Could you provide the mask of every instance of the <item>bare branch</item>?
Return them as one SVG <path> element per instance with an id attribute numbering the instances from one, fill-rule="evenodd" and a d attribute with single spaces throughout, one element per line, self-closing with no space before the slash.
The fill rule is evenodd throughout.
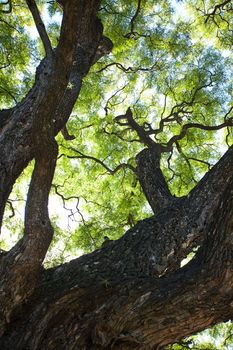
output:
<path id="1" fill-rule="evenodd" d="M 110 103 L 112 107 L 111 101 L 116 95 L 122 91 L 127 87 L 128 83 L 126 84 L 113 93 L 108 99 L 106 103 L 104 108 L 106 115 L 108 115 L 109 105 Z"/>
<path id="2" fill-rule="evenodd" d="M 35 0 L 26 0 L 28 7 L 32 14 L 36 27 L 42 41 L 45 51 L 47 57 L 52 57 L 53 53 L 53 51 L 51 43 L 45 28 L 45 26 L 41 17 L 37 6 Z"/>
<path id="3" fill-rule="evenodd" d="M 190 163 L 189 159 L 183 151 L 178 142 L 177 140 L 175 143 L 178 151 L 181 156 L 185 161 L 189 169 L 189 172 L 191 176 L 191 178 L 194 182 L 196 184 L 198 183 L 194 177 L 193 174 L 193 169 Z"/>
<path id="4" fill-rule="evenodd" d="M 107 131 L 106 128 L 103 128 L 103 132 L 108 135 L 113 135 L 120 139 L 121 140 L 125 142 L 129 142 L 131 143 L 136 142 L 141 143 L 141 140 L 139 139 L 125 139 L 122 135 L 118 133 L 113 131 L 111 132 Z M 124 132 L 126 130 L 125 128 Z M 129 128 L 128 129 L 129 131 Z"/>
<path id="5" fill-rule="evenodd" d="M 163 110 L 161 114 L 161 118 L 158 129 L 153 130 L 155 131 L 150 133 L 156 135 L 157 135 L 162 132 L 163 132 L 165 124 L 167 123 L 176 122 L 180 125 L 182 121 L 182 117 L 185 115 L 190 115 L 192 112 L 192 107 L 195 103 L 196 98 L 198 94 L 198 92 L 205 88 L 212 86 L 213 82 L 212 79 L 212 75 L 213 75 L 210 71 L 210 78 L 209 82 L 205 83 L 202 85 L 196 87 L 193 91 L 193 93 L 190 100 L 183 100 L 183 101 L 179 103 L 177 102 L 171 109 L 170 113 L 164 118 L 163 117 L 164 114 L 166 109 L 166 103 L 167 95 L 165 95 L 165 98 Z M 169 87 L 169 88 L 173 94 L 175 100 L 177 99 L 176 98 L 173 90 Z"/>
<path id="6" fill-rule="evenodd" d="M 188 159 L 190 160 L 204 164 L 208 167 L 208 169 L 209 171 L 212 166 L 209 162 L 199 159 L 199 158 L 187 156 Z"/>
<path id="7" fill-rule="evenodd" d="M 15 216 L 15 211 L 11 200 L 7 200 L 7 204 L 9 205 L 11 211 L 11 215 L 10 213 L 9 218 L 11 218 Z"/>
<path id="8" fill-rule="evenodd" d="M 61 187 L 60 185 L 52 184 L 52 188 L 54 188 L 56 196 L 57 194 L 61 199 L 63 204 L 63 208 L 69 212 L 71 213 L 68 215 L 68 219 L 72 219 L 72 221 L 76 221 L 75 218 L 75 214 L 77 213 L 80 215 L 82 223 L 85 225 L 85 221 L 84 217 L 79 208 L 79 206 L 80 198 L 77 196 L 72 196 L 66 197 L 61 193 L 59 192 L 58 188 Z M 76 211 L 74 211 L 66 206 L 66 201 L 70 201 L 71 200 L 75 200 L 76 202 L 76 206 L 75 204 Z M 68 224 L 69 226 L 69 222 L 68 220 Z"/>

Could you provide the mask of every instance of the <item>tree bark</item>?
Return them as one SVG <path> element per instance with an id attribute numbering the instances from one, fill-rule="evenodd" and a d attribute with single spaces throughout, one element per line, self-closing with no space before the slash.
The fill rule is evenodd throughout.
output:
<path id="1" fill-rule="evenodd" d="M 220 321 L 225 321 L 232 317 L 233 307 L 232 278 L 233 271 L 232 266 L 233 219 L 232 212 L 232 179 L 221 198 L 221 202 L 213 218 L 207 235 L 195 258 L 186 266 L 174 272 L 159 278 L 155 277 L 150 269 L 137 271 L 131 264 L 127 249 L 129 245 L 134 246 L 134 233 L 138 233 L 146 228 L 146 221 L 141 227 L 137 226 L 118 241 L 110 243 L 106 247 L 56 268 L 41 272 L 34 294 L 27 305 L 15 312 L 14 316 L 1 340 L 1 344 L 4 349 L 61 349 L 65 348 L 94 349 L 160 349 L 165 345 L 179 340 L 183 337 L 198 331 Z M 135 243 L 134 254 L 139 256 L 141 252 L 139 245 Z M 30 330 L 27 324 L 30 318 Z M 118 259 L 115 250 L 118 249 Z"/>
<path id="2" fill-rule="evenodd" d="M 125 117 L 147 147 L 137 157 L 137 175 L 145 194 L 155 213 L 151 218 L 140 221 L 121 238 L 110 242 L 100 249 L 60 266 L 46 270 L 41 266 L 54 232 L 48 215 L 48 198 L 57 158 L 57 145 L 54 137 L 67 121 L 80 91 L 83 77 L 87 74 L 91 66 L 103 55 L 111 51 L 112 43 L 102 35 L 103 28 L 96 15 L 100 4 L 97 0 L 59 1 L 64 10 L 60 41 L 56 50 L 45 58 L 38 67 L 34 86 L 20 104 L 9 110 L 0 112 L 2 117 L 0 140 L 0 222 L 3 215 L 6 201 L 16 179 L 31 159 L 36 160 L 28 194 L 25 215 L 25 227 L 23 237 L 11 250 L 0 254 L 0 345 L 2 349 L 28 349 L 32 350 L 71 349 L 92 350 L 97 349 L 159 349 L 218 322 L 232 318 L 233 308 L 233 267 L 232 262 L 233 246 L 233 145 L 185 198 L 172 197 L 160 167 L 160 152 L 156 144 L 144 134 L 142 129 L 133 119 L 131 109 Z M 196 246 L 200 246 L 194 259 L 184 267 L 180 268 L 181 260 Z"/>
<path id="3" fill-rule="evenodd" d="M 99 1 L 89 1 L 85 3 L 68 1 L 64 9 L 63 23 L 59 43 L 54 53 L 53 57 L 43 59 L 37 69 L 34 85 L 21 103 L 9 110 L 4 110 L 0 112 L 1 128 L 0 135 L 0 227 L 1 224 L 6 202 L 9 195 L 16 180 L 27 165 L 34 158 L 34 153 L 32 133 L 32 122 L 37 119 L 40 114 L 50 115 L 54 122 L 56 133 L 60 131 L 66 123 L 71 113 L 80 91 L 83 77 L 87 74 L 92 65 L 104 55 L 110 52 L 112 48 L 112 44 L 110 40 L 102 35 L 103 28 L 101 23 L 96 16 L 96 13 L 99 5 Z"/>
<path id="4" fill-rule="evenodd" d="M 137 155 L 137 168 L 136 172 L 141 186 L 146 197 L 149 203 L 155 214 L 167 207 L 172 207 L 178 199 L 171 194 L 167 184 L 160 168 L 160 162 L 161 154 L 155 146 L 150 148 L 145 149 Z"/>

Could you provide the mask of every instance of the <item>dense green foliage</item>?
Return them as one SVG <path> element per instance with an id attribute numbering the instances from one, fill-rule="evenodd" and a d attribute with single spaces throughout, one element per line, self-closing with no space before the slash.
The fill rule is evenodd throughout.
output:
<path id="1" fill-rule="evenodd" d="M 232 88 L 231 66 L 232 62 L 230 17 L 232 8 L 230 2 L 215 10 L 216 1 L 141 1 L 141 8 L 138 1 L 104 0 L 99 13 L 104 26 L 104 32 L 114 43 L 113 52 L 94 65 L 84 81 L 80 96 L 67 125 L 70 133 L 77 137 L 72 141 L 66 141 L 60 133 L 57 137 L 60 149 L 51 197 L 51 212 L 56 233 L 46 264 L 56 264 L 84 252 L 88 252 L 100 247 L 105 236 L 115 240 L 138 221 L 152 213 L 146 201 L 133 170 L 136 165 L 135 156 L 143 146 L 135 132 L 117 122 L 115 117 L 124 114 L 127 108 L 131 106 L 136 122 L 152 132 L 150 136 L 166 147 L 173 135 L 179 135 L 184 125 L 190 123 L 212 126 L 220 125 L 231 117 L 229 113 Z M 23 1 L 14 0 L 12 14 L 0 13 L 0 108 L 10 107 L 20 101 L 33 83 L 36 65 L 43 56 L 43 48 L 33 26 L 31 16 Z M 184 137 L 174 141 L 172 150 L 163 154 L 163 170 L 173 193 L 181 197 L 190 190 L 232 142 L 232 129 L 226 128 L 214 132 L 200 128 L 190 128 Z M 22 213 L 32 166 L 30 164 L 15 186 L 6 211 L 2 247 L 7 247 L 17 240 L 22 231 Z M 59 31 L 60 9 L 53 1 L 48 6 L 46 1 L 40 0 L 39 4 L 52 42 L 55 48 Z M 192 348 L 197 349 L 214 349 L 214 345 L 202 339 L 200 345 L 195 339 L 184 345 L 174 345 L 172 349 Z M 217 345 L 216 349 L 228 349 L 227 344 Z"/>

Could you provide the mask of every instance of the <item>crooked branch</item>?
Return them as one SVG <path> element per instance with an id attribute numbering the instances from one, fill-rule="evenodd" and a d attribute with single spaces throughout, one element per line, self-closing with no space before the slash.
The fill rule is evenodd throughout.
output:
<path id="1" fill-rule="evenodd" d="M 128 108 L 125 114 L 115 117 L 115 120 L 119 126 L 126 126 L 130 129 L 136 132 L 138 136 L 139 137 L 139 141 L 149 148 L 155 148 L 157 152 L 161 153 L 163 152 L 167 152 L 171 151 L 171 147 L 165 146 L 160 144 L 156 142 L 150 138 L 150 135 L 155 133 L 155 132 L 149 123 L 144 123 L 144 125 L 143 126 L 139 125 L 133 117 L 133 114 L 130 108 Z M 134 141 L 138 141 L 138 140 L 134 140 Z"/>
<path id="2" fill-rule="evenodd" d="M 96 73 L 100 73 L 106 69 L 110 67 L 115 66 L 119 69 L 123 71 L 125 73 L 136 73 L 140 71 L 144 72 L 148 72 L 153 71 L 156 66 L 157 66 L 158 62 L 157 61 L 150 67 L 140 67 L 142 66 L 134 67 L 130 67 L 132 66 L 126 67 L 121 64 L 122 63 L 117 62 L 113 62 L 108 64 L 96 72 Z"/>
<path id="3" fill-rule="evenodd" d="M 129 38 L 133 36 L 134 36 L 134 32 L 135 22 L 137 18 L 137 16 L 138 16 L 141 9 L 141 0 L 138 0 L 137 8 L 134 15 L 133 16 L 130 22 L 130 32 L 123 36 L 126 38 Z"/>
<path id="4" fill-rule="evenodd" d="M 221 11 L 221 9 L 224 9 L 224 6 L 227 5 L 227 4 L 233 2 L 230 0 L 225 0 L 225 1 L 214 6 L 214 7 L 213 11 L 206 14 L 206 17 L 205 22 L 206 24 L 211 17 L 214 18 L 214 17 L 218 11 Z"/>
<path id="5" fill-rule="evenodd" d="M 179 140 L 180 140 L 186 136 L 188 130 L 192 128 L 194 128 L 209 131 L 214 131 L 219 130 L 226 127 L 233 126 L 233 118 L 230 118 L 223 123 L 218 125 L 212 126 L 205 125 L 197 123 L 189 123 L 184 125 L 181 130 L 180 134 L 176 135 L 175 135 L 169 140 L 167 144 L 168 148 L 171 148 L 173 144 L 174 143 Z M 233 108 L 233 107 L 231 107 L 231 111 Z"/>
<path id="6" fill-rule="evenodd" d="M 63 204 L 63 208 L 69 212 L 68 219 L 73 219 L 71 220 L 75 221 L 75 214 L 77 213 L 80 215 L 82 223 L 85 225 L 85 220 L 83 215 L 79 208 L 79 206 L 80 198 L 77 196 L 72 196 L 66 197 L 61 193 L 59 192 L 58 188 L 62 186 L 60 186 L 55 184 L 52 184 L 52 188 L 54 188 L 55 194 L 59 196 L 61 199 Z M 73 209 L 69 208 L 66 206 L 66 202 L 71 200 L 75 200 L 76 202 L 75 208 L 76 210 L 75 212 Z M 68 224 L 69 226 L 69 223 Z"/>
<path id="7" fill-rule="evenodd" d="M 171 109 L 170 113 L 164 118 L 163 119 L 164 112 L 165 114 L 167 99 L 167 95 L 165 95 L 165 98 L 163 110 L 161 114 L 161 119 L 159 125 L 159 127 L 150 133 L 156 135 L 162 132 L 163 132 L 165 124 L 167 123 L 176 122 L 181 125 L 182 120 L 182 116 L 193 113 L 192 112 L 192 110 L 188 109 L 188 107 L 192 107 L 194 104 L 199 91 L 200 91 L 205 88 L 212 86 L 213 83 L 212 76 L 213 75 L 210 71 L 210 81 L 200 86 L 198 86 L 194 89 L 193 94 L 190 100 L 184 100 L 181 102 L 174 105 Z M 175 93 L 172 90 L 173 94 Z"/>
<path id="8" fill-rule="evenodd" d="M 70 150 L 78 154 L 79 155 L 74 156 L 63 154 L 61 154 L 58 158 L 58 159 L 62 157 L 62 156 L 66 156 L 67 158 L 74 159 L 88 159 L 92 160 L 100 165 L 107 170 L 107 172 L 113 175 L 121 169 L 123 169 L 127 168 L 135 172 L 135 168 L 131 165 L 127 163 L 122 163 L 120 164 L 114 169 L 113 170 L 107 166 L 104 162 L 97 158 L 89 155 L 86 155 L 76 149 L 72 147 L 68 149 Z"/>
<path id="9" fill-rule="evenodd" d="M 124 115 L 120 115 L 116 117 L 115 116 L 115 120 L 119 126 L 129 126 L 132 130 L 136 131 L 136 132 L 139 137 L 140 141 L 144 144 L 149 147 L 154 147 L 156 144 L 149 136 L 146 130 L 141 126 L 137 123 L 133 117 L 133 114 L 130 108 L 129 107 Z"/>

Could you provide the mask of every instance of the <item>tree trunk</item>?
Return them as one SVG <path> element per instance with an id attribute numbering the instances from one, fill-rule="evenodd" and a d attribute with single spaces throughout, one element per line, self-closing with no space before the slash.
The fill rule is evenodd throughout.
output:
<path id="1" fill-rule="evenodd" d="M 0 342 L 3 349 L 74 349 L 159 349 L 164 345 L 171 343 L 220 321 L 225 321 L 232 317 L 233 294 L 232 289 L 232 236 L 233 232 L 232 199 L 232 178 L 223 195 L 219 207 L 211 223 L 202 247 L 192 261 L 183 268 L 159 278 L 154 276 L 152 256 L 149 248 L 145 253 L 145 245 L 148 249 L 157 231 L 161 229 L 161 224 L 155 220 L 153 230 L 150 231 L 150 237 L 145 235 L 148 230 L 148 220 L 142 221 L 117 241 L 111 242 L 103 248 L 56 268 L 41 272 L 34 293 L 26 303 L 14 311 Z M 174 219 L 174 213 L 166 218 L 171 223 Z"/>
<path id="2" fill-rule="evenodd" d="M 67 121 L 80 91 L 83 78 L 95 62 L 112 48 L 112 42 L 102 35 L 103 28 L 96 15 L 100 0 L 59 1 L 64 11 L 60 40 L 57 48 L 51 55 L 47 55 L 38 67 L 34 86 L 20 104 L 9 110 L 0 112 L 5 122 L 1 123 L 0 146 L 0 222 L 3 215 L 6 201 L 16 180 L 31 159 L 36 159 L 26 204 L 24 235 L 9 252 L 2 252 L 0 256 L 0 343 L 1 349 L 43 350 L 74 349 L 88 350 L 95 349 L 159 349 L 218 322 L 230 319 L 233 313 L 233 249 L 233 145 L 186 197 L 175 198 L 171 193 L 160 168 L 161 151 L 166 151 L 154 143 L 134 121 L 131 110 L 125 117 L 130 126 L 135 129 L 147 147 L 137 155 L 137 166 L 136 173 L 142 188 L 155 214 L 150 218 L 140 221 L 119 240 L 110 242 L 100 249 L 60 266 L 45 271 L 42 264 L 53 235 L 53 229 L 48 216 L 48 197 L 52 182 L 58 152 L 55 137 Z M 184 267 L 180 268 L 181 260 L 196 246 L 200 246 L 194 259 Z M 70 82 L 74 88 L 67 88 Z"/>

